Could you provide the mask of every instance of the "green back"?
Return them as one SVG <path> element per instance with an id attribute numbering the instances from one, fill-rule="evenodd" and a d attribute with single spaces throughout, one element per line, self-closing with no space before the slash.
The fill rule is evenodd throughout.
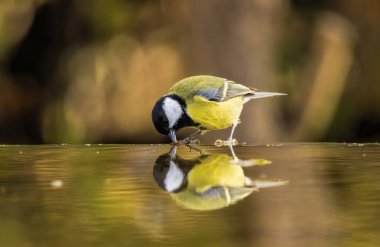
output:
<path id="1" fill-rule="evenodd" d="M 219 77 L 204 75 L 194 76 L 186 78 L 178 82 L 170 89 L 169 93 L 173 93 L 178 95 L 186 100 L 191 100 L 194 95 L 199 95 L 209 100 L 216 101 L 224 101 L 233 97 L 255 93 L 253 90 L 240 84 Z"/>

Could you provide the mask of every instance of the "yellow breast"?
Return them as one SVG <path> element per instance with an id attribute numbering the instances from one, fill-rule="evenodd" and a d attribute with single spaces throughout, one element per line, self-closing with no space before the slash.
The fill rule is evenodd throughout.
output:
<path id="1" fill-rule="evenodd" d="M 242 97 L 235 97 L 225 101 L 217 102 L 209 101 L 201 96 L 194 96 L 193 100 L 188 103 L 187 108 L 187 113 L 195 122 L 200 124 L 200 126 L 209 130 L 215 130 L 227 128 L 229 127 L 238 120 L 243 107 L 243 102 Z"/>

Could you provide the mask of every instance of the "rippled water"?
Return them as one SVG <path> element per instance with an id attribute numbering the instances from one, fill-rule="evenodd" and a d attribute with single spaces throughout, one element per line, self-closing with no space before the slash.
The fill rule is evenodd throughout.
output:
<path id="1" fill-rule="evenodd" d="M 0 246 L 103 246 L 309 246 L 380 246 L 380 145 L 376 144 L 284 144 L 241 146 L 233 148 L 240 160 L 235 161 L 228 147 L 197 146 L 202 153 L 185 147 L 179 147 L 176 154 L 168 145 L 114 145 L 0 146 Z"/>

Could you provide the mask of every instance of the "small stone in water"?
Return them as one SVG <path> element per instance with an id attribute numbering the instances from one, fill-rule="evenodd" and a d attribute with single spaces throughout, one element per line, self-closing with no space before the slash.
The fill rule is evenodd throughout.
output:
<path id="1" fill-rule="evenodd" d="M 61 180 L 52 180 L 54 181 L 50 181 L 52 182 L 50 183 L 52 187 L 57 188 L 59 188 L 63 186 L 63 181 Z"/>

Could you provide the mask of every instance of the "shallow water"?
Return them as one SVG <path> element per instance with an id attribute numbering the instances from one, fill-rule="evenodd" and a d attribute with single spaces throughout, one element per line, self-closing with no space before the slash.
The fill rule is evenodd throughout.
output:
<path id="1" fill-rule="evenodd" d="M 235 162 L 228 147 L 197 146 L 203 153 L 184 147 L 179 147 L 176 154 L 166 145 L 112 145 L 0 146 L 0 246 L 72 246 L 282 246 L 380 246 L 380 144 L 313 144 L 291 143 L 264 145 L 240 146 L 233 148 L 240 160 Z"/>

